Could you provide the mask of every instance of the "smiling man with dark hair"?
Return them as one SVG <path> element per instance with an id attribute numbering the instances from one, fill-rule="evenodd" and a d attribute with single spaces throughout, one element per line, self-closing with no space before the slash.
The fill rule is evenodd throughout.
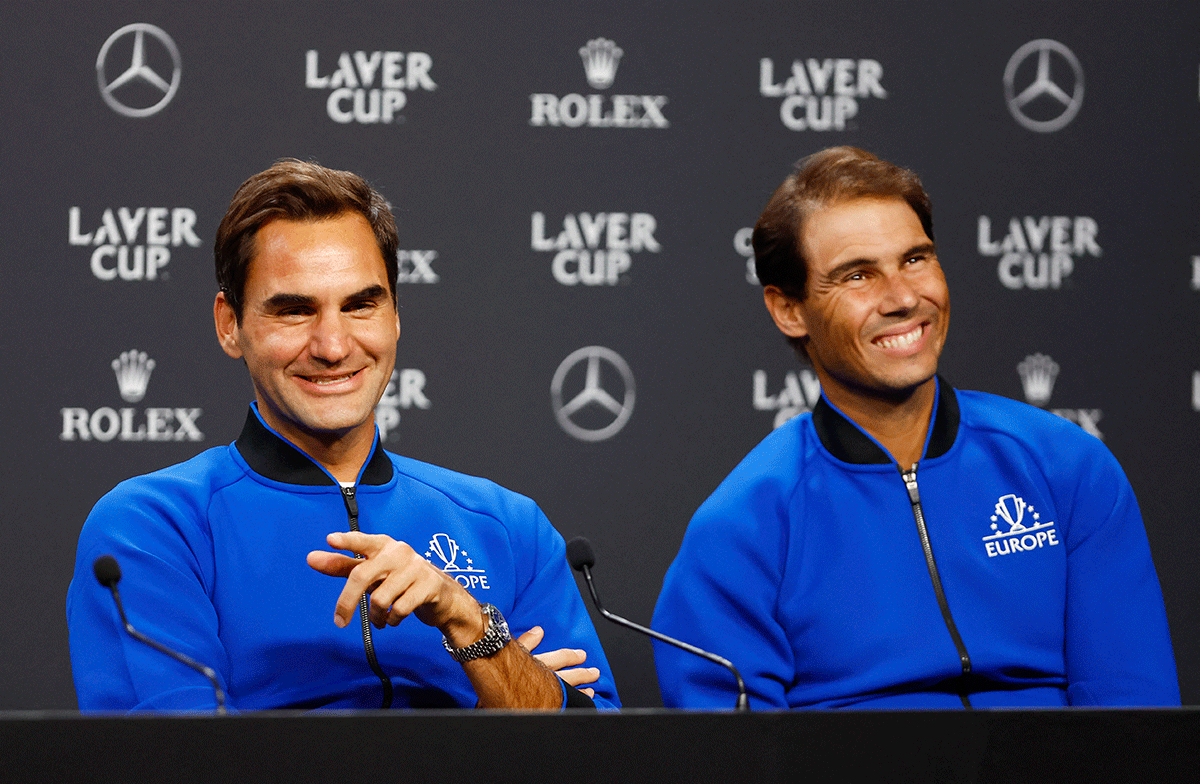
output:
<path id="1" fill-rule="evenodd" d="M 359 176 L 289 159 L 245 181 L 216 233 L 215 256 L 219 289 L 213 308 L 217 339 L 227 355 L 244 361 L 256 395 L 238 440 L 177 465 L 122 483 L 98 502 L 82 529 L 67 607 L 73 672 L 79 704 L 85 710 L 200 710 L 215 707 L 214 691 L 197 673 L 126 636 L 109 595 L 92 578 L 92 562 L 105 553 L 122 564 L 132 625 L 213 669 L 233 708 L 483 707 L 549 709 L 619 705 L 607 662 L 567 565 L 563 540 L 532 501 L 493 484 L 384 451 L 373 415 L 393 371 L 400 328 L 395 293 L 397 232 L 386 202 Z M 528 651 L 543 641 L 558 650 L 534 656 Z M 431 557 L 453 550 L 440 568 Z M 526 633 L 512 638 L 508 624 Z"/>
<path id="2" fill-rule="evenodd" d="M 1073 424 L 1028 405 L 982 393 L 956 390 L 936 374 L 950 319 L 949 293 L 934 241 L 931 202 L 915 174 L 860 150 L 838 146 L 803 159 L 771 198 L 752 235 L 758 272 L 770 317 L 819 377 L 823 395 L 812 411 L 781 426 L 754 449 L 696 512 L 667 576 L 654 615 L 654 628 L 724 655 L 742 668 L 753 708 L 919 708 L 1179 705 L 1180 698 L 1164 606 L 1137 503 L 1124 473 L 1105 445 Z M 734 684 L 723 669 L 656 644 L 656 661 L 665 705 L 720 709 L 734 704 Z"/>

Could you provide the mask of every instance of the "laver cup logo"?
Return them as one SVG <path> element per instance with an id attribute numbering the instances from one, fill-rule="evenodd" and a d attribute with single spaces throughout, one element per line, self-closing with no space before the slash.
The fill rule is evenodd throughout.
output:
<path id="1" fill-rule="evenodd" d="M 68 240 L 70 245 L 95 248 L 90 255 L 90 270 L 96 278 L 107 281 L 118 279 L 126 281 L 163 279 L 168 277 L 166 267 L 170 261 L 172 248 L 201 246 L 201 240 L 196 231 L 196 212 L 186 207 L 168 208 L 164 207 L 106 208 L 101 214 L 87 213 L 80 207 L 70 207 L 68 213 Z"/>
<path id="2" fill-rule="evenodd" d="M 428 409 L 432 406 L 425 392 L 426 376 L 422 370 L 411 368 L 393 370 L 384 392 L 375 408 L 375 418 L 381 440 L 386 441 L 397 429 L 401 421 L 401 410 L 407 410 L 411 408 Z"/>
<path id="3" fill-rule="evenodd" d="M 841 131 L 847 128 L 850 120 L 859 114 L 861 101 L 870 98 L 887 99 L 887 91 L 882 87 L 883 69 L 877 60 L 836 58 L 793 60 L 789 69 L 783 66 L 777 69 L 771 58 L 761 58 L 759 73 L 759 93 L 764 98 L 783 98 L 780 107 L 780 119 L 785 127 L 794 131 Z"/>
<path id="4" fill-rule="evenodd" d="M 143 23 L 136 23 L 122 27 L 111 35 L 101 47 L 96 64 L 97 76 L 101 97 L 110 108 L 126 117 L 141 118 L 153 115 L 167 106 L 178 90 L 181 74 L 181 58 L 178 48 L 168 34 L 156 26 Z"/>
<path id="5" fill-rule="evenodd" d="M 995 225 L 988 215 L 978 217 L 978 251 L 982 256 L 998 258 L 997 273 L 1000 281 L 1007 289 L 1059 289 L 1075 270 L 1075 261 L 1089 257 L 1098 258 L 1103 254 L 1098 239 L 1099 228 L 1096 219 L 1084 216 L 1025 216 L 1009 218 L 1006 224 L 998 220 Z M 1007 225 L 1001 236 L 999 226 Z"/>
<path id="6" fill-rule="evenodd" d="M 805 368 L 798 371 L 788 371 L 784 377 L 782 384 L 778 386 L 772 385 L 768 379 L 768 373 L 763 370 L 755 370 L 753 376 L 753 406 L 756 411 L 776 411 L 773 427 L 778 428 L 795 416 L 811 411 L 821 397 L 820 381 L 813 370 Z"/>
<path id="7" fill-rule="evenodd" d="M 305 87 L 316 90 L 329 90 L 326 103 L 328 117 L 340 124 L 358 123 L 363 124 L 398 123 L 405 119 L 399 112 L 407 106 L 409 92 L 417 90 L 434 91 L 437 87 L 430 74 L 433 64 L 432 58 L 424 52 L 376 51 L 341 52 L 328 64 L 316 49 L 306 51 L 305 64 Z"/>
<path id="8" fill-rule="evenodd" d="M 428 548 L 424 553 L 425 560 L 439 567 L 466 588 L 490 590 L 486 571 L 476 565 L 474 560 L 467 551 L 459 546 L 458 542 L 445 533 L 437 533 L 429 540 Z"/>
<path id="9" fill-rule="evenodd" d="M 534 126 L 626 128 L 668 128 L 669 123 L 663 112 L 668 99 L 661 95 L 615 94 L 611 95 L 570 93 L 561 97 L 550 93 L 530 94 L 531 106 L 530 124 Z M 579 51 L 588 85 L 597 90 L 605 90 L 612 86 L 624 51 L 613 41 L 603 38 L 589 40 Z"/>
<path id="10" fill-rule="evenodd" d="M 987 554 L 989 558 L 1021 552 L 1030 552 L 1046 547 L 1054 547 L 1060 544 L 1054 522 L 1042 522 L 1038 512 L 1022 498 L 1011 493 L 998 499 L 990 519 L 992 534 L 983 537 Z"/>
<path id="11" fill-rule="evenodd" d="M 117 408 L 105 406 L 92 411 L 79 407 L 65 407 L 61 409 L 62 423 L 60 439 L 64 441 L 201 441 L 205 437 L 196 424 L 202 412 L 200 408 L 152 407 L 140 409 L 128 405 Z M 125 403 L 139 403 L 146 395 L 156 362 L 143 351 L 131 350 L 122 353 L 110 363 L 116 379 L 119 394 Z"/>
<path id="12" fill-rule="evenodd" d="M 654 236 L 657 226 L 656 218 L 648 213 L 603 212 L 591 213 L 568 213 L 562 218 L 560 231 L 552 231 L 548 237 L 546 214 L 534 211 L 531 217 L 531 249 L 540 252 L 554 252 L 551 268 L 554 279 L 563 285 L 609 286 L 628 282 L 634 254 L 643 252 L 658 253 L 662 248 Z"/>

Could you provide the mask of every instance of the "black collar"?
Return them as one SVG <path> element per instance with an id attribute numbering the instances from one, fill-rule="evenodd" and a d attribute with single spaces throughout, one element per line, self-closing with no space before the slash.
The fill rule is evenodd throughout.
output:
<path id="1" fill-rule="evenodd" d="M 842 461 L 855 464 L 890 464 L 894 462 L 888 454 L 861 430 L 826 401 L 823 394 L 813 409 L 812 420 L 817 433 L 824 447 Z M 938 391 L 933 422 L 924 459 L 936 458 L 946 453 L 954 444 L 960 420 L 960 413 L 955 394 L 950 385 L 940 375 L 937 380 Z"/>
<path id="2" fill-rule="evenodd" d="M 313 486 L 336 484 L 329 475 L 308 455 L 267 428 L 251 408 L 248 412 L 243 430 L 234 444 L 252 470 L 267 478 L 287 484 Z M 360 484 L 373 485 L 383 485 L 392 479 L 393 467 L 376 438 L 375 447 L 360 480 Z"/>

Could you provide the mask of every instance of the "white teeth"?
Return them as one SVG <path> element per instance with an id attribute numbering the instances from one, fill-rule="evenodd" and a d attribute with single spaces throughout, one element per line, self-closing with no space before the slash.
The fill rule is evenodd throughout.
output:
<path id="1" fill-rule="evenodd" d="M 347 375 L 335 378 L 326 378 L 311 379 L 309 380 L 318 385 L 326 385 L 340 382 L 348 379 L 354 374 L 347 374 Z"/>
<path id="2" fill-rule="evenodd" d="M 923 327 L 919 325 L 908 333 L 897 336 L 891 336 L 879 339 L 877 342 L 882 348 L 891 349 L 904 348 L 910 346 L 922 335 Z"/>

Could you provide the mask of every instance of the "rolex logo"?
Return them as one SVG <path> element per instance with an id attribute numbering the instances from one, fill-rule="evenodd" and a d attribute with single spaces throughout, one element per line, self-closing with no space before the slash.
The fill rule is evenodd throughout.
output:
<path id="1" fill-rule="evenodd" d="M 610 128 L 648 128 L 665 129 L 671 125 L 662 111 L 669 99 L 662 95 L 624 94 L 601 94 L 596 92 L 586 95 L 574 92 L 561 96 L 550 93 L 534 93 L 530 95 L 531 109 L 530 122 L 531 126 Z M 624 53 L 613 41 L 605 38 L 594 38 L 578 50 L 583 62 L 587 83 L 595 90 L 605 90 L 613 84 L 619 62 Z"/>
<path id="2" fill-rule="evenodd" d="M 133 403 L 139 402 L 145 395 L 150 377 L 155 365 L 155 360 L 148 358 L 147 353 L 134 350 L 122 352 L 111 364 L 117 379 L 120 395 L 126 402 Z"/>
<path id="3" fill-rule="evenodd" d="M 176 407 L 149 407 L 140 409 L 130 406 L 114 407 L 104 406 L 91 411 L 82 407 L 61 407 L 62 429 L 59 437 L 63 441 L 131 442 L 202 441 L 205 435 L 199 430 L 197 420 L 202 414 L 202 408 Z M 150 377 L 156 363 L 144 351 L 130 350 L 121 353 L 111 364 L 117 380 L 120 396 L 128 403 L 136 403 L 144 399 Z"/>
<path id="4" fill-rule="evenodd" d="M 1016 367 L 1021 378 L 1025 396 L 1028 402 L 1035 405 L 1042 406 L 1049 402 L 1055 381 L 1059 371 L 1059 365 L 1047 355 L 1039 353 L 1027 357 Z"/>
<path id="5" fill-rule="evenodd" d="M 595 89 L 605 89 L 611 86 L 614 80 L 618 64 L 623 52 L 613 41 L 603 38 L 597 38 L 588 42 L 586 46 L 580 48 L 579 52 L 583 62 L 588 83 Z"/>

